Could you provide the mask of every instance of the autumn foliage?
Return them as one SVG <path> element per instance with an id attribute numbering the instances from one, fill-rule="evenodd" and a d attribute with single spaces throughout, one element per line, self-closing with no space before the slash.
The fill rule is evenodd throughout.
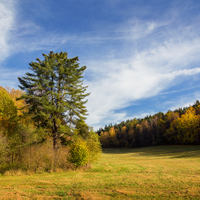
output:
<path id="1" fill-rule="evenodd" d="M 99 129 L 97 133 L 100 135 L 100 140 L 103 147 L 141 147 L 157 145 L 178 144 L 200 144 L 200 102 L 196 101 L 195 105 L 185 108 L 181 108 L 174 111 L 169 111 L 165 114 L 160 112 L 152 116 L 148 116 L 143 119 L 139 119 L 127 120 L 126 122 L 122 122 L 118 124 L 106 126 L 103 128 Z"/>
<path id="2" fill-rule="evenodd" d="M 0 87 L 0 172 L 4 171 L 10 168 L 38 171 L 50 171 L 59 168 L 66 169 L 72 166 L 77 167 L 87 165 L 96 160 L 101 151 L 101 146 L 97 134 L 89 128 L 85 122 L 87 110 L 85 105 L 87 101 L 86 97 L 90 94 L 86 92 L 87 86 L 83 86 L 83 76 L 86 66 L 79 67 L 79 57 L 69 58 L 67 52 L 55 53 L 51 51 L 49 54 L 43 54 L 43 61 L 36 57 L 36 61 L 29 63 L 29 67 L 30 71 L 26 73 L 23 77 L 18 77 L 20 90 Z M 83 142 L 75 149 L 77 141 Z M 53 148 L 48 148 L 51 142 Z M 83 151 L 88 152 L 83 155 Z M 68 165 L 70 160 L 72 164 Z M 71 152 L 69 150 L 71 145 Z"/>
<path id="3" fill-rule="evenodd" d="M 98 136 L 96 133 L 89 129 L 87 125 L 82 122 L 77 130 L 76 134 L 70 136 L 66 139 L 61 138 L 58 142 L 59 148 L 55 151 L 52 147 L 53 142 L 50 131 L 41 127 L 37 127 L 29 115 L 26 114 L 27 108 L 26 104 L 24 100 L 17 100 L 23 93 L 22 91 L 13 89 L 0 87 L 0 173 L 3 173 L 9 170 L 17 169 L 34 172 L 34 173 L 47 171 L 48 172 L 62 170 L 74 169 L 80 166 L 88 165 L 92 162 L 97 159 L 101 151 L 101 147 Z M 79 143 L 76 144 L 77 138 L 79 138 Z"/>

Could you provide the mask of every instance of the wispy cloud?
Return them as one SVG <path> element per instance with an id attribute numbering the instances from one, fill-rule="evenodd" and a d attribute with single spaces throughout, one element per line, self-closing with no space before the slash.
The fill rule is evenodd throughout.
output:
<path id="1" fill-rule="evenodd" d="M 9 1 L 1 1 L 0 4 L 0 48 L 0 61 L 4 60 L 9 54 L 10 47 L 8 43 L 9 43 L 9 40 L 10 32 L 13 28 L 14 22 L 14 13 L 13 5 L 14 7 L 12 0 L 7 0 Z"/>
<path id="2" fill-rule="evenodd" d="M 199 54 L 200 50 L 200 34 L 199 21 L 199 17 L 187 19 L 186 22 L 181 19 L 187 9 L 188 4 L 182 8 L 170 8 L 160 17 L 148 19 L 148 18 L 143 19 L 136 16 L 131 17 L 127 20 L 123 20 L 119 23 L 109 24 L 109 21 L 101 26 L 94 25 L 94 28 L 89 31 L 72 33 L 65 31 L 60 33 L 53 31 L 49 32 L 45 27 L 38 24 L 32 20 L 16 21 L 15 17 L 17 12 L 15 5 L 17 2 L 13 0 L 6 0 L 0 2 L 0 47 L 1 61 L 16 53 L 21 53 L 38 51 L 43 50 L 55 50 L 72 46 L 78 50 L 82 49 L 83 52 L 87 52 L 87 56 L 84 61 L 88 68 L 86 74 L 85 84 L 89 86 L 88 92 L 91 92 L 87 106 L 90 114 L 87 121 L 96 128 L 105 124 L 112 122 L 119 122 L 129 117 L 126 111 L 121 109 L 132 105 L 138 100 L 143 99 L 157 95 L 173 86 L 178 84 L 186 78 L 200 73 L 200 67 L 198 63 L 200 60 Z M 10 81 L 10 72 L 0 61 L 0 73 L 5 74 L 0 83 Z M 23 70 L 15 69 L 17 70 L 12 72 L 12 77 L 19 76 L 24 74 Z M 189 96 L 182 104 L 190 102 Z M 115 9 L 120 1 L 115 1 Z M 145 114 L 139 113 L 134 116 L 142 116 Z M 40 4 L 40 10 L 44 6 Z M 47 15 L 49 11 L 45 11 Z M 14 85 L 14 82 L 9 86 Z"/>
<path id="3" fill-rule="evenodd" d="M 190 93 L 189 95 L 184 95 L 184 96 L 182 95 L 178 98 L 177 98 L 176 102 L 169 102 L 169 108 L 170 110 L 174 110 L 180 108 L 189 107 L 187 106 L 192 106 L 195 102 L 195 101 L 200 99 L 200 92 L 192 92 L 194 93 Z"/>
<path id="4" fill-rule="evenodd" d="M 0 56 L 0 73 L 1 77 L 0 81 L 0 85 L 3 86 L 17 87 L 18 84 L 17 79 L 18 76 L 22 76 L 26 71 L 18 67 L 13 70 L 14 66 L 10 67 L 6 66 L 4 61 L 11 56 L 18 53 L 24 53 L 34 51 L 50 49 L 53 50 L 57 48 L 61 45 L 67 42 L 68 38 L 67 35 L 61 36 L 57 34 L 52 33 L 48 33 L 44 28 L 36 24 L 32 21 L 25 21 L 19 22 L 16 17 L 18 13 L 17 6 L 16 7 L 17 2 L 13 0 L 2 0 L 0 3 Z"/>
<path id="5" fill-rule="evenodd" d="M 197 24 L 191 24 L 189 28 L 181 26 L 179 28 L 175 27 L 171 24 L 163 22 L 159 22 L 159 24 L 146 22 L 140 27 L 129 27 L 130 31 L 124 32 L 124 43 L 129 42 L 129 44 L 120 49 L 115 56 L 108 60 L 100 60 L 88 62 L 90 73 L 93 78 L 92 80 L 85 82 L 89 85 L 90 95 L 88 105 L 90 115 L 88 118 L 88 122 L 98 127 L 103 121 L 106 125 L 110 122 L 106 119 L 112 119 L 114 115 L 119 120 L 124 120 L 127 116 L 126 112 L 120 113 L 120 109 L 125 108 L 133 104 L 137 100 L 154 96 L 167 89 L 185 80 L 186 77 L 200 73 L 200 66 L 196 66 L 200 59 L 199 55 L 200 47 L 200 37 L 198 36 L 199 30 L 196 29 Z M 167 26 L 167 29 L 170 29 L 169 35 L 158 30 L 162 26 Z M 136 34 L 131 38 L 132 28 Z M 118 57 L 122 51 L 124 56 L 119 59 Z M 139 43 L 144 46 L 141 48 L 139 47 Z M 128 32 L 129 37 L 127 37 L 127 32 Z M 127 56 L 123 53 L 126 52 Z"/>

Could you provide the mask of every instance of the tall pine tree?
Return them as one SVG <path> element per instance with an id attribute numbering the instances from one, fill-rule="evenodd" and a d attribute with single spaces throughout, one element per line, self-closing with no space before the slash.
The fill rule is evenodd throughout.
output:
<path id="1" fill-rule="evenodd" d="M 78 121 L 84 121 L 87 110 L 85 106 L 86 101 L 85 99 L 90 93 L 85 93 L 87 87 L 83 86 L 83 73 L 86 68 L 86 66 L 80 67 L 78 61 L 78 57 L 68 58 L 67 52 L 55 53 L 51 52 L 48 54 L 43 54 L 45 60 L 41 61 L 38 57 L 36 62 L 31 62 L 29 68 L 32 72 L 26 73 L 24 77 L 18 78 L 20 83 L 19 87 L 26 92 L 24 93 L 20 99 L 24 99 L 28 107 L 28 112 L 32 117 L 37 126 L 49 129 L 51 129 L 53 140 L 53 148 L 57 150 L 58 140 L 61 135 L 66 134 L 73 133 L 73 129 Z"/>

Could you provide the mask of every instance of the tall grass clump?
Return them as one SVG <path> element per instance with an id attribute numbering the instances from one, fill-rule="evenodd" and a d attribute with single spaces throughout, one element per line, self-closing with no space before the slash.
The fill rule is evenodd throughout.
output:
<path id="1" fill-rule="evenodd" d="M 69 163 L 68 159 L 69 153 L 69 147 L 59 145 L 61 146 L 56 152 L 52 147 L 52 139 L 48 135 L 47 131 L 40 129 L 36 129 L 31 126 L 25 126 L 21 125 L 17 127 L 12 136 L 0 134 L 0 173 L 4 173 L 10 170 L 15 170 L 30 171 L 35 173 L 40 172 L 49 172 L 58 170 L 63 169 L 61 170 L 66 170 L 70 168 L 73 168 L 73 164 Z"/>
<path id="2" fill-rule="evenodd" d="M 43 143 L 35 145 L 31 145 L 33 146 L 24 149 L 22 161 L 22 165 L 24 170 L 29 170 L 35 172 L 35 173 L 40 172 L 50 172 L 60 170 L 68 170 L 69 168 L 73 168 L 73 166 L 68 160 L 69 152 L 69 148 L 67 147 L 62 147 L 55 151 L 52 147 L 52 141 L 53 140 L 49 139 Z"/>

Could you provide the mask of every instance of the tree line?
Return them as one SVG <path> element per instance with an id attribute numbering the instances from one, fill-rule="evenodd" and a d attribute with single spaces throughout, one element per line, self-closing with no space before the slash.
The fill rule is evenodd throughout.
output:
<path id="1" fill-rule="evenodd" d="M 152 116 L 148 116 L 142 119 L 135 119 L 124 121 L 118 124 L 113 125 L 111 124 L 99 129 L 97 132 L 100 137 L 102 147 L 132 147 L 134 148 L 139 147 L 143 147 L 157 145 L 193 145 L 200 144 L 200 103 L 197 99 L 193 106 L 182 108 L 177 109 L 173 111 L 169 111 L 166 113 L 160 112 Z"/>

